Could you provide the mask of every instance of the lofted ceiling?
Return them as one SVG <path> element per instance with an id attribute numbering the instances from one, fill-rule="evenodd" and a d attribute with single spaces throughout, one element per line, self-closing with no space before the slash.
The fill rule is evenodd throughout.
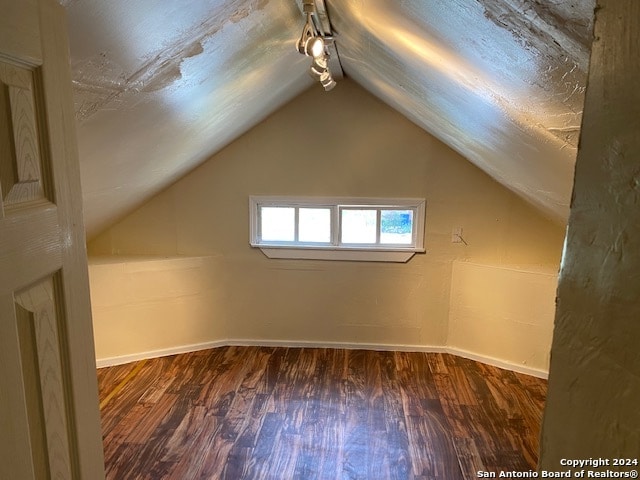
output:
<path id="1" fill-rule="evenodd" d="M 86 225 L 90 238 L 195 167 L 307 88 L 323 88 L 308 76 L 309 59 L 297 53 L 295 46 L 304 24 L 300 0 L 60 0 L 67 9 Z M 590 51 L 594 0 L 325 0 L 344 74 L 560 223 L 567 217 Z"/>

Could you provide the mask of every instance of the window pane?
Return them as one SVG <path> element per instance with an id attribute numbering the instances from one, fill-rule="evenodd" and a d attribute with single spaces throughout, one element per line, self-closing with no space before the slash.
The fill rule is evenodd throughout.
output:
<path id="1" fill-rule="evenodd" d="M 331 210 L 328 208 L 299 208 L 299 242 L 318 242 L 329 243 L 331 240 Z"/>
<path id="2" fill-rule="evenodd" d="M 381 210 L 381 229 L 380 242 L 383 244 L 412 244 L 413 218 L 413 210 Z"/>
<path id="3" fill-rule="evenodd" d="M 261 241 L 295 241 L 295 209 L 292 207 L 261 207 L 260 211 L 261 215 Z"/>
<path id="4" fill-rule="evenodd" d="M 345 209 L 341 211 L 341 243 L 364 244 L 376 244 L 376 225 L 377 211 L 369 209 L 365 210 Z"/>

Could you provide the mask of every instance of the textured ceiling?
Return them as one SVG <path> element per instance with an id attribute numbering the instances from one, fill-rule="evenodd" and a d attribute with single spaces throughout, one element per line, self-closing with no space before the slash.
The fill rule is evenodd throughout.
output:
<path id="1" fill-rule="evenodd" d="M 131 0 L 62 0 L 67 9 L 87 231 L 92 236 L 210 156 L 312 84 L 306 72 L 310 61 L 294 50 L 304 22 L 298 0 L 189 0 L 175 1 Z M 594 0 L 325 0 L 345 75 L 431 133 L 557 221 L 563 221 L 567 215 L 589 56 Z"/>

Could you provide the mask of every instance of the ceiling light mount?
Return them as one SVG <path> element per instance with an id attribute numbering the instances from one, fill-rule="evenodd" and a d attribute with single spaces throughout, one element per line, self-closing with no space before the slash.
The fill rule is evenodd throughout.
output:
<path id="1" fill-rule="evenodd" d="M 306 16 L 306 21 L 300 38 L 297 43 L 297 49 L 299 53 L 309 56 L 313 58 L 309 73 L 315 80 L 319 81 L 325 90 L 328 91 L 334 88 L 336 84 L 329 66 L 330 52 L 329 45 L 335 50 L 335 44 L 331 35 L 330 24 L 326 33 L 324 24 L 328 24 L 326 13 L 326 8 L 324 11 L 324 21 L 320 18 L 316 4 L 316 0 L 303 0 L 303 12 Z M 324 0 L 320 0 L 324 9 Z M 342 72 L 339 66 L 340 73 L 341 78 Z"/>

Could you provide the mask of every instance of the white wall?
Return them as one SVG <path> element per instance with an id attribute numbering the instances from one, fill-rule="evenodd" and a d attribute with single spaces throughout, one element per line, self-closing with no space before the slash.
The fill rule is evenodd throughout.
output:
<path id="1" fill-rule="evenodd" d="M 424 348 L 447 345 L 452 264 L 455 259 L 490 265 L 546 266 L 557 271 L 564 231 L 452 150 L 346 79 L 328 94 L 317 87 L 306 92 L 90 243 L 91 255 L 216 256 L 207 274 L 224 299 L 212 306 L 211 317 L 226 322 L 226 338 L 255 341 L 330 342 Z M 289 260 L 270 260 L 249 245 L 248 195 L 283 195 L 423 197 L 427 200 L 425 243 L 428 253 L 414 256 L 407 264 Z M 120 332 L 108 333 L 112 326 L 106 317 L 97 318 L 98 344 L 103 343 L 104 351 L 122 350 L 117 341 Z M 467 244 L 451 243 L 451 231 L 460 226 Z"/>
<path id="2" fill-rule="evenodd" d="M 526 269 L 516 266 L 481 265 L 473 263 L 454 261 L 453 265 L 450 304 L 449 330 L 446 345 L 461 352 L 508 363 L 511 367 L 535 370 L 541 375 L 548 370 L 555 306 L 555 295 L 557 284 L 557 273 L 550 268 Z"/>
<path id="3" fill-rule="evenodd" d="M 223 300 L 220 285 L 211 275 L 215 268 L 215 259 L 210 257 L 158 258 L 129 258 L 119 257 L 89 261 L 89 271 L 96 352 L 99 366 L 105 363 L 113 364 L 180 351 L 187 345 L 191 349 L 202 343 L 207 344 L 226 337 L 226 320 L 216 316 L 217 307 Z"/>

